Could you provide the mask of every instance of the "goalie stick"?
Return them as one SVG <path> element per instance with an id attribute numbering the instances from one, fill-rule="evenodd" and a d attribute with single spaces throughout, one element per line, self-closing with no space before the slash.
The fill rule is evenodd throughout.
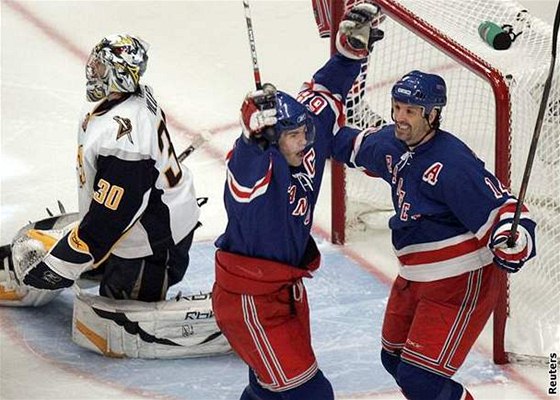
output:
<path id="1" fill-rule="evenodd" d="M 549 70 L 547 78 L 545 82 L 542 98 L 531 142 L 523 177 L 519 192 L 518 200 L 515 211 L 511 228 L 511 232 L 507 243 L 509 247 L 514 247 L 516 235 L 519 223 L 521 211 L 523 205 L 532 169 L 545 112 L 547 108 L 549 96 L 553 80 L 556 57 L 557 38 L 560 22 L 560 3 L 557 7 L 552 34 L 552 52 Z"/>
<path id="2" fill-rule="evenodd" d="M 177 160 L 181 163 L 191 154 L 198 148 L 200 147 L 210 139 L 211 134 L 209 131 L 203 130 L 200 134 L 196 136 L 188 147 L 177 156 Z"/>

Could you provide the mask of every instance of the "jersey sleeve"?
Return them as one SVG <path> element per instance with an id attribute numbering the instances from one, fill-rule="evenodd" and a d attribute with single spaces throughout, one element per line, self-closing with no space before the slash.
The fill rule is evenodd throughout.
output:
<path id="1" fill-rule="evenodd" d="M 311 84 L 314 84 L 319 90 L 322 89 L 327 90 L 330 94 L 343 100 L 345 100 L 347 95 L 360 71 L 361 61 L 357 60 L 352 60 L 337 53 L 330 58 L 325 65 L 314 74 Z"/>
<path id="2" fill-rule="evenodd" d="M 516 206 L 517 200 L 492 173 L 485 169 L 482 162 L 469 152 L 465 152 L 442 164 L 441 169 L 437 179 L 438 183 L 434 185 L 426 184 L 429 179 L 434 179 L 424 175 L 426 187 L 428 192 L 432 190 L 439 193 L 438 197 L 443 198 L 447 205 L 462 224 L 475 234 L 476 238 L 482 243 L 487 244 L 493 229 L 500 221 L 512 217 Z M 523 206 L 523 211 L 521 215 L 521 224 L 534 236 L 534 223 L 530 217 L 527 208 Z"/>
<path id="3" fill-rule="evenodd" d="M 333 158 L 340 162 L 344 163 L 350 167 L 360 169 L 370 174 L 388 179 L 391 173 L 384 160 L 386 151 L 384 151 L 387 142 L 387 138 L 391 133 L 387 128 L 380 131 L 376 128 L 367 128 L 361 131 L 351 127 L 345 126 L 336 134 L 333 143 Z"/>
<path id="4" fill-rule="evenodd" d="M 99 155 L 97 160 L 98 168 L 93 184 L 95 189 L 89 209 L 82 219 L 78 228 L 80 238 L 87 243 L 96 263 L 100 261 L 110 250 L 113 246 L 140 217 L 147 206 L 153 183 L 157 177 L 157 171 L 154 167 L 155 161 L 148 156 L 136 155 L 135 159 L 124 159 L 112 154 Z"/>
<path id="5" fill-rule="evenodd" d="M 275 157 L 274 153 L 274 149 L 271 145 L 264 151 L 255 141 L 247 141 L 242 136 L 237 139 L 233 148 L 226 157 L 226 189 L 234 203 L 243 204 L 249 203 L 261 196 L 266 194 L 272 179 L 273 161 Z"/>
<path id="6" fill-rule="evenodd" d="M 151 183 L 154 179 L 153 160 L 149 159 L 124 160 L 112 155 L 105 155 L 98 158 L 98 171 L 94 183 L 96 189 L 88 210 L 78 225 L 56 243 L 48 255 L 50 264 L 54 264 L 67 275 L 77 279 L 80 273 L 101 262 L 117 242 L 142 214 L 146 207 L 151 190 Z"/>
<path id="7" fill-rule="evenodd" d="M 351 60 L 339 54 L 336 54 L 330 58 L 326 64 L 314 74 L 313 79 L 309 82 L 304 83 L 298 96 L 298 100 L 305 105 L 314 116 L 314 124 L 319 135 L 325 136 L 325 140 L 329 141 L 335 133 L 345 125 L 345 118 L 344 109 L 347 95 L 351 88 L 360 70 L 361 63 L 355 60 Z"/>

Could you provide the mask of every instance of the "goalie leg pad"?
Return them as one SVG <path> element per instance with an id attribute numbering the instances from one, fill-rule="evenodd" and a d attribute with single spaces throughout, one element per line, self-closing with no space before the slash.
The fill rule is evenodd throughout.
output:
<path id="1" fill-rule="evenodd" d="M 111 357 L 145 358 L 149 359 L 202 357 L 227 353 L 231 351 L 231 347 L 217 326 L 211 306 L 211 293 L 181 297 L 177 299 L 155 302 L 145 302 L 133 300 L 116 300 L 103 297 L 80 293 L 74 303 L 72 334 L 73 341 L 79 345 L 95 352 Z"/>

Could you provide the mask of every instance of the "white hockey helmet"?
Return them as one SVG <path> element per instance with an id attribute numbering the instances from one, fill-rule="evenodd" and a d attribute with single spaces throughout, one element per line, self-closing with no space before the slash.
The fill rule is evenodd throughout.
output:
<path id="1" fill-rule="evenodd" d="M 88 101 L 99 101 L 112 92 L 131 93 L 137 90 L 140 79 L 147 67 L 149 45 L 139 38 L 128 34 L 116 34 L 105 37 L 93 48 L 86 65 L 86 75 L 87 81 L 86 92 Z"/>

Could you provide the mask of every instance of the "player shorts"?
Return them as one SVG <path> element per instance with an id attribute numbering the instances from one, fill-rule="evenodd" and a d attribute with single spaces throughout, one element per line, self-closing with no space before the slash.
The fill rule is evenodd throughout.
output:
<path id="1" fill-rule="evenodd" d="M 444 376 L 452 376 L 462 364 L 495 307 L 498 296 L 498 289 L 497 285 L 499 269 L 492 265 L 453 277 L 430 282 L 416 282 L 397 277 L 391 290 L 382 329 L 382 346 L 388 352 L 400 355 L 402 360 Z"/>
<path id="2" fill-rule="evenodd" d="M 219 327 L 241 359 L 253 369 L 261 386 L 272 391 L 285 391 L 299 386 L 311 379 L 317 372 L 317 363 L 311 344 L 308 301 L 302 278 L 311 276 L 309 270 L 295 267 L 271 261 L 247 257 L 219 250 L 216 253 L 216 279 L 212 295 L 214 313 Z"/>

